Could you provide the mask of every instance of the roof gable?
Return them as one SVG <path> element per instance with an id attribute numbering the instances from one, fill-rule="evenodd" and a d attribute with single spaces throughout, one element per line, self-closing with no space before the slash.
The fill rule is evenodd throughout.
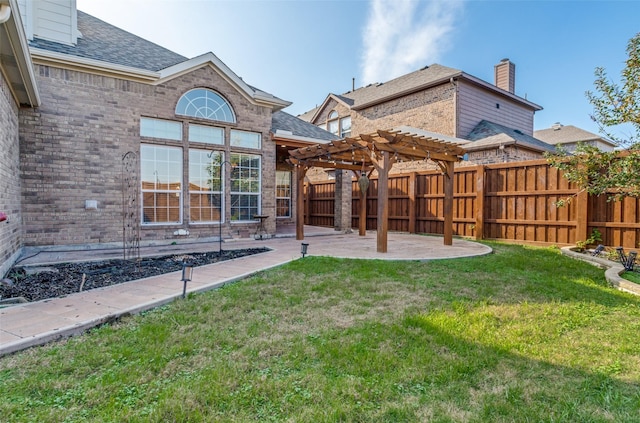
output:
<path id="1" fill-rule="evenodd" d="M 160 79 L 154 83 L 161 83 L 193 71 L 207 65 L 212 68 L 249 100 L 255 104 L 259 104 L 269 106 L 279 110 L 290 105 L 291 102 L 283 100 L 273 95 L 258 89 L 246 83 L 229 68 L 214 54 L 209 52 L 161 70 L 159 73 Z"/>

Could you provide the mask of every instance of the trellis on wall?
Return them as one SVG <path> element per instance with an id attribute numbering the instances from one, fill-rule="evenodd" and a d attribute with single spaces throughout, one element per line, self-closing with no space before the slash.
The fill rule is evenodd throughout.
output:
<path id="1" fill-rule="evenodd" d="M 122 157 L 122 195 L 123 239 L 123 256 L 124 260 L 140 260 L 140 208 L 139 189 L 140 185 L 139 178 L 139 163 L 138 156 L 134 151 L 129 151 Z"/>

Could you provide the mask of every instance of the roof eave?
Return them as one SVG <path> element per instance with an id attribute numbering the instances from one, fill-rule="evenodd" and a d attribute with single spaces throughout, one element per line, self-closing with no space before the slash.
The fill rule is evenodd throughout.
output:
<path id="1" fill-rule="evenodd" d="M 16 62 L 21 81 L 8 80 L 12 86 L 11 90 L 18 104 L 25 104 L 35 108 L 40 105 L 41 101 L 33 67 L 27 39 L 21 19 L 17 2 L 16 0 L 2 0 L 0 4 L 8 5 L 10 9 L 10 14 L 8 20 L 3 25 L 6 30 Z M 13 86 L 20 85 L 24 86 L 25 95 L 19 95 L 17 90 Z"/>
<path id="2" fill-rule="evenodd" d="M 103 61 L 62 53 L 31 47 L 31 53 L 34 63 L 48 65 L 54 65 L 60 67 L 122 78 L 146 83 L 157 81 L 160 75 L 158 72 L 120 65 Z"/>
<path id="3" fill-rule="evenodd" d="M 283 145 L 290 147 L 303 147 L 311 145 L 320 144 L 325 144 L 331 141 L 325 140 L 317 139 L 309 137 L 299 136 L 291 134 L 285 134 L 278 132 L 274 133 L 271 133 L 272 140 Z"/>

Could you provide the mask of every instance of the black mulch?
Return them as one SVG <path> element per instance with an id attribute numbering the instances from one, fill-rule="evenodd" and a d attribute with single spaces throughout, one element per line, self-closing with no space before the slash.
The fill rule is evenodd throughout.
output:
<path id="1" fill-rule="evenodd" d="M 269 251 L 267 248 L 254 248 L 252 249 L 234 250 L 219 252 L 191 253 L 149 258 L 144 258 L 139 261 L 127 261 L 120 259 L 116 259 L 97 262 L 65 263 L 41 266 L 37 266 L 37 273 L 29 274 L 24 267 L 16 266 L 9 271 L 6 277 L 10 282 L 3 280 L 0 284 L 0 299 L 22 297 L 29 301 L 35 301 L 62 296 L 83 291 L 181 270 L 183 260 L 190 262 L 195 267 Z"/>

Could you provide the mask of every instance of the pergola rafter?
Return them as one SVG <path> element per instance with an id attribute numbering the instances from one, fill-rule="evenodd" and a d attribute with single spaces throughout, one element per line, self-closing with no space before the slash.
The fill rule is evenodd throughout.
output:
<path id="1" fill-rule="evenodd" d="M 439 138 L 437 134 L 425 135 L 399 130 L 380 130 L 370 134 L 361 134 L 357 137 L 349 137 L 324 144 L 319 144 L 290 151 L 290 162 L 296 166 L 298 182 L 303 181 L 307 168 L 318 167 L 353 170 L 357 175 L 376 169 L 379 178 L 378 193 L 377 235 L 378 239 L 377 252 L 387 252 L 388 210 L 388 174 L 394 163 L 405 161 L 435 161 L 445 176 L 444 181 L 445 187 L 444 212 L 445 216 L 444 245 L 452 245 L 453 175 L 454 162 L 460 161 L 465 152 L 460 144 Z M 297 239 L 303 239 L 304 209 L 298 206 L 297 225 Z M 361 209 L 360 234 L 364 235 L 363 224 L 366 228 L 366 219 L 361 219 L 366 213 Z M 361 207 L 366 207 L 366 193 L 361 192 Z M 298 204 L 303 201 L 303 191 L 298 187 Z"/>

